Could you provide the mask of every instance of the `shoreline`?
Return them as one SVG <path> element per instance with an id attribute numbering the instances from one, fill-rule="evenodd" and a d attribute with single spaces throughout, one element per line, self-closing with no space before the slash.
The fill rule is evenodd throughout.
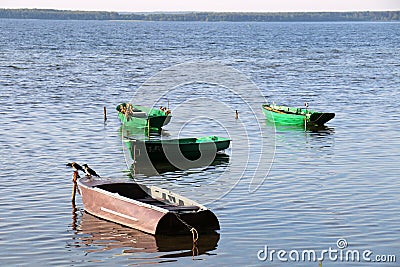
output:
<path id="1" fill-rule="evenodd" d="M 47 9 L 0 9 L 0 18 L 5 19 L 35 19 L 58 20 L 97 20 L 120 21 L 169 21 L 173 22 L 192 21 L 215 22 L 225 21 L 236 22 L 347 22 L 360 22 L 364 21 L 377 22 L 393 22 L 400 21 L 400 11 L 365 11 L 343 12 L 151 12 L 147 13 L 143 12 L 123 12 L 101 11 L 80 11 Z"/>

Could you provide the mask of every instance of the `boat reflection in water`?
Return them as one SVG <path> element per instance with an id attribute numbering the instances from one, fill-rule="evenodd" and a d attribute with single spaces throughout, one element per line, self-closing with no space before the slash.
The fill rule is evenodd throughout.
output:
<path id="1" fill-rule="evenodd" d="M 170 133 L 166 130 L 157 128 L 137 127 L 132 127 L 121 125 L 118 130 L 118 133 L 121 138 L 127 137 L 143 139 L 148 139 L 157 138 L 162 137 L 160 136 L 166 137 L 170 136 Z"/>
<path id="2" fill-rule="evenodd" d="M 291 132 L 289 131 L 296 132 L 301 132 L 314 133 L 318 135 L 329 135 L 334 133 L 334 128 L 323 125 L 306 125 L 308 126 L 301 125 L 282 125 L 276 124 L 267 120 L 266 121 L 266 126 L 270 129 L 274 129 L 276 133 L 277 132 Z"/>
<path id="3" fill-rule="evenodd" d="M 108 221 L 100 219 L 88 213 L 83 211 L 80 220 L 77 224 L 75 235 L 74 247 L 84 247 L 86 253 L 93 253 L 113 250 L 113 254 L 133 256 L 131 254 L 146 253 L 171 252 L 169 253 L 157 254 L 157 258 L 171 258 L 193 256 L 197 256 L 215 250 L 220 237 L 219 233 L 216 232 L 200 235 L 195 246 L 191 235 L 181 235 L 175 236 L 155 235 L 155 236 Z"/>

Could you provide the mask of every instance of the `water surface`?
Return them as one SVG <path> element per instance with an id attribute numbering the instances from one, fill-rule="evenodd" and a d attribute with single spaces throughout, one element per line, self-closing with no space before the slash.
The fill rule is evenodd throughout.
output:
<path id="1" fill-rule="evenodd" d="M 112 265 L 123 266 L 164 263 L 174 266 L 201 265 L 260 265 L 281 266 L 282 262 L 259 261 L 256 253 L 266 245 L 273 249 L 294 250 L 336 248 L 336 240 L 345 237 L 351 249 L 371 250 L 376 254 L 400 255 L 399 198 L 400 122 L 398 112 L 400 74 L 399 23 L 199 23 L 11 20 L 0 20 L 0 162 L 1 166 L 0 261 L 7 266 L 107 266 Z M 121 101 L 129 101 L 140 86 L 163 69 L 187 62 L 217 63 L 238 70 L 258 87 L 267 101 L 300 106 L 307 101 L 312 108 L 336 112 L 336 117 L 322 130 L 315 132 L 289 127 L 274 127 L 264 121 L 260 106 L 265 100 L 250 92 L 246 95 L 255 103 L 254 114 L 244 109 L 239 111 L 238 127 L 243 124 L 254 130 L 242 135 L 232 135 L 232 147 L 226 151 L 228 158 L 210 166 L 180 171 L 168 171 L 152 176 L 138 173 L 137 180 L 167 188 L 207 205 L 219 217 L 221 228 L 217 237 L 211 237 L 196 253 L 188 243 L 177 238 L 161 246 L 156 238 L 85 214 L 79 196 L 74 210 L 71 204 L 71 171 L 65 168 L 65 163 L 72 161 L 87 163 L 103 176 L 129 179 L 119 131 L 120 125 L 113 108 Z M 170 136 L 226 135 L 225 129 L 235 129 L 234 114 L 229 110 L 215 121 L 211 122 L 205 118 L 191 121 L 183 129 L 179 127 L 196 114 L 212 114 L 213 107 L 201 105 L 179 105 L 183 100 L 212 93 L 215 100 L 242 107 L 240 99 L 229 95 L 216 85 L 192 84 L 179 86 L 169 97 L 171 108 L 180 107 L 165 130 Z M 325 261 L 322 266 L 370 266 L 371 262 L 362 264 Z M 274 151 L 273 164 L 258 161 L 261 152 L 271 156 Z M 103 106 L 108 108 L 108 122 L 103 124 Z M 248 191 L 256 180 L 260 185 L 257 190 Z M 248 162 L 245 173 L 238 166 L 243 162 Z M 263 152 L 256 147 L 261 141 L 267 149 Z M 251 171 L 258 167 L 261 171 L 253 178 Z M 306 266 L 319 266 L 316 261 Z M 301 266 L 305 263 L 290 263 Z"/>

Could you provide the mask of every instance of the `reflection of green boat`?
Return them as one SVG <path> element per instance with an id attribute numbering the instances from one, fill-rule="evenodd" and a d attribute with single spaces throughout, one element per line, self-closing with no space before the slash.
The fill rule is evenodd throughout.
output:
<path id="1" fill-rule="evenodd" d="M 214 159 L 217 152 L 228 148 L 231 140 L 227 138 L 212 136 L 206 136 L 208 137 L 190 138 L 147 140 L 128 140 L 127 143 L 129 149 L 133 160 L 139 157 L 147 156 L 150 160 L 166 160 L 184 158 L 192 160 L 198 159 L 202 155 L 208 155 Z"/>
<path id="2" fill-rule="evenodd" d="M 145 176 L 146 177 L 157 176 L 164 173 L 170 172 L 174 172 L 179 171 L 182 175 L 182 171 L 191 170 L 190 173 L 199 173 L 207 170 L 209 166 L 220 167 L 228 165 L 229 161 L 229 155 L 222 153 L 217 153 L 214 159 L 211 163 L 195 162 L 191 164 L 177 166 L 173 164 L 168 161 L 161 161 L 151 160 L 138 156 L 136 157 L 136 161 L 131 164 L 130 169 L 130 177 L 136 179 L 139 177 Z"/>
<path id="3" fill-rule="evenodd" d="M 169 133 L 161 128 L 150 127 L 152 128 L 144 127 L 126 127 L 123 125 L 121 125 L 118 131 L 120 136 L 132 138 L 144 138 L 145 135 L 146 137 L 153 136 L 159 136 L 163 135 L 163 136 L 167 135 L 168 137 Z"/>
<path id="4" fill-rule="evenodd" d="M 307 132 L 316 133 L 323 133 L 330 134 L 334 132 L 334 129 L 329 127 L 325 125 L 313 125 L 309 124 L 305 125 L 287 125 L 275 124 L 275 123 L 268 120 L 265 121 L 267 127 L 273 128 L 275 132 L 294 132 L 298 131 L 303 132 L 306 130 Z"/>
<path id="5" fill-rule="evenodd" d="M 335 113 L 326 113 L 314 111 L 306 108 L 299 108 L 283 106 L 279 106 L 274 104 L 266 104 L 261 106 L 262 108 L 267 120 L 275 123 L 281 125 L 323 125 L 327 122 L 335 117 Z"/>
<path id="6" fill-rule="evenodd" d="M 169 123 L 171 118 L 170 110 L 163 108 L 158 109 L 141 106 L 137 105 L 133 105 L 128 103 L 121 103 L 115 108 L 118 112 L 118 116 L 124 126 L 131 127 L 129 126 L 136 127 L 143 127 L 160 128 Z"/>

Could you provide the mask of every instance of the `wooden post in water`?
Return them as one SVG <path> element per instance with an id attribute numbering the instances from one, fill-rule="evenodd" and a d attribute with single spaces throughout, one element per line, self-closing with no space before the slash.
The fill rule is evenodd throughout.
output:
<path id="1" fill-rule="evenodd" d="M 237 120 L 239 115 L 238 114 L 238 110 L 236 110 L 235 115 L 235 119 Z"/>
<path id="2" fill-rule="evenodd" d="M 77 228 L 77 210 L 75 204 L 74 200 L 73 202 L 72 200 L 72 228 L 75 232 Z"/>
<path id="3" fill-rule="evenodd" d="M 75 203 L 75 197 L 77 189 L 77 185 L 78 171 L 74 171 L 73 176 L 73 183 L 72 198 L 72 202 Z"/>
<path id="4" fill-rule="evenodd" d="M 107 114 L 106 107 L 105 105 L 103 109 L 104 119 L 104 124 L 107 120 Z"/>

